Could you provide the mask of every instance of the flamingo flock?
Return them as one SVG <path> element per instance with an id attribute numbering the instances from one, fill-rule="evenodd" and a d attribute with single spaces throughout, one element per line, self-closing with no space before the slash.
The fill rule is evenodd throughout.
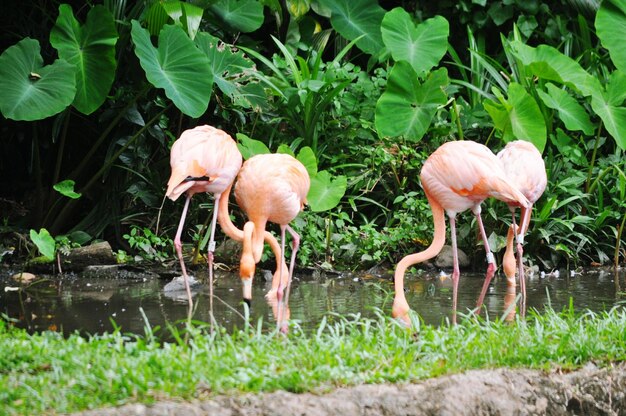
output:
<path id="1" fill-rule="evenodd" d="M 171 148 L 171 172 L 166 195 L 174 201 L 184 194 L 186 198 L 174 242 L 184 281 L 190 310 L 194 304 L 182 252 L 181 235 L 190 201 L 194 194 L 205 192 L 214 194 L 214 206 L 207 257 L 212 298 L 212 286 L 216 223 L 218 222 L 226 235 L 243 244 L 239 268 L 243 300 L 250 306 L 252 281 L 265 244 L 269 244 L 276 259 L 276 269 L 272 281 L 272 288 L 266 296 L 273 308 L 278 329 L 286 333 L 289 316 L 288 299 L 300 237 L 289 225 L 304 208 L 311 181 L 305 167 L 294 157 L 284 154 L 265 154 L 253 156 L 244 162 L 234 140 L 224 131 L 205 125 L 184 131 Z M 432 211 L 434 226 L 434 235 L 430 246 L 423 251 L 405 256 L 395 267 L 392 316 L 410 327 L 409 306 L 404 291 L 404 276 L 409 267 L 435 257 L 441 251 L 446 239 L 445 217 L 448 217 L 453 258 L 452 285 L 452 319 L 456 322 L 457 296 L 460 273 L 458 261 L 456 233 L 456 215 L 469 209 L 474 214 L 486 253 L 487 266 L 484 283 L 476 305 L 479 311 L 497 267 L 481 217 L 481 203 L 491 196 L 507 204 L 512 214 L 503 261 L 503 270 L 507 279 L 507 303 L 511 305 L 515 292 L 517 272 L 520 283 L 522 311 L 526 298 L 523 258 L 524 236 L 528 229 L 532 207 L 545 190 L 547 179 L 544 163 L 538 150 L 529 142 L 518 140 L 510 143 L 496 155 L 484 145 L 471 141 L 454 141 L 443 144 L 426 159 L 420 174 L 421 183 Z M 236 202 L 248 219 L 241 229 L 234 225 L 228 211 L 229 196 L 233 188 Z M 268 221 L 280 226 L 280 243 L 266 228 Z M 288 233 L 291 237 L 291 257 L 288 268 L 285 259 L 285 240 Z M 521 212 L 519 223 L 515 217 L 515 210 L 519 207 Z"/>

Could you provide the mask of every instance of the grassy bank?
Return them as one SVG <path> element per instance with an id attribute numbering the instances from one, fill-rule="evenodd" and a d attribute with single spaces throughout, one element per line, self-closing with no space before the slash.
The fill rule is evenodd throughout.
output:
<path id="1" fill-rule="evenodd" d="M 151 402 L 168 397 L 191 398 L 203 394 L 216 394 L 237 391 L 267 391 L 282 389 L 296 392 L 362 383 L 409 382 L 438 375 L 472 369 L 503 366 L 541 368 L 556 366 L 574 368 L 591 360 L 600 364 L 624 360 L 626 356 L 626 313 L 622 307 L 603 314 L 546 311 L 513 324 L 465 318 L 461 325 L 435 327 L 421 325 L 418 334 L 400 327 L 385 317 L 374 320 L 364 320 L 353 317 L 331 324 L 322 323 L 316 332 L 307 334 L 294 330 L 287 336 L 263 333 L 260 329 L 210 335 L 207 328 L 193 328 L 188 343 L 162 343 L 154 335 L 130 336 L 118 332 L 87 339 L 74 334 L 66 339 L 54 332 L 31 335 L 0 320 L 0 414 L 34 414 L 44 412 L 69 412 L 136 401 Z"/>

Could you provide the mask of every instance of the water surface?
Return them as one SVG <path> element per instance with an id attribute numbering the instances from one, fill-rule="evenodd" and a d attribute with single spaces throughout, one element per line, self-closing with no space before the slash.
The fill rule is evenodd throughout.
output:
<path id="1" fill-rule="evenodd" d="M 11 280 L 9 271 L 0 274 L 0 313 L 16 320 L 16 325 L 32 332 L 49 329 L 67 334 L 77 330 L 89 334 L 111 332 L 117 325 L 123 332 L 144 333 L 146 321 L 153 327 L 179 322 L 187 317 L 186 292 L 165 293 L 164 287 L 171 279 L 143 273 L 115 272 L 84 276 L 47 276 L 31 285 L 18 284 Z M 393 297 L 393 284 L 390 276 L 380 277 L 365 274 L 345 275 L 315 273 L 296 275 L 291 291 L 290 304 L 292 321 L 296 321 L 305 329 L 314 329 L 324 316 L 331 320 L 338 315 L 360 314 L 365 317 L 373 317 L 377 308 L 389 313 Z M 577 311 L 605 311 L 621 303 L 626 297 L 626 275 L 624 271 L 592 270 L 572 275 L 563 271 L 558 276 L 550 275 L 542 277 L 536 275 L 527 281 L 528 307 L 542 311 L 548 303 L 557 311 L 569 306 L 570 300 Z M 408 304 L 429 324 L 438 325 L 451 318 L 451 279 L 434 273 L 424 273 L 419 276 L 407 276 L 406 284 Z M 236 273 L 216 271 L 214 314 L 217 321 L 227 328 L 242 327 L 245 322 L 240 315 L 244 310 L 241 300 L 241 285 Z M 507 307 L 516 296 L 508 294 L 504 277 L 496 276 L 485 299 L 486 313 L 494 319 L 513 309 Z M 271 310 L 263 296 L 271 286 L 258 275 L 253 286 L 253 301 L 250 313 L 251 321 L 255 323 L 262 318 L 266 327 L 276 325 Z M 474 307 L 483 282 L 484 275 L 462 273 L 459 288 L 459 312 L 465 312 Z M 193 290 L 196 307 L 194 319 L 209 322 L 209 291 L 203 275 L 199 274 L 200 284 Z"/>

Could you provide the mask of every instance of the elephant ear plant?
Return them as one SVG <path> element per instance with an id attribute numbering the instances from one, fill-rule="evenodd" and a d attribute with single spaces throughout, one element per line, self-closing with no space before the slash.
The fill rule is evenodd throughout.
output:
<path id="1" fill-rule="evenodd" d="M 382 38 L 386 47 L 395 61 L 389 76 L 386 89 L 377 102 L 375 121 L 379 136 L 401 136 L 414 141 L 420 140 L 428 130 L 432 120 L 439 107 L 446 104 L 447 96 L 445 89 L 449 81 L 446 68 L 443 68 L 430 72 L 439 62 L 446 52 L 449 29 L 447 20 L 439 15 L 416 25 L 409 14 L 402 8 L 395 8 L 385 14 L 381 26 Z"/>
<path id="2" fill-rule="evenodd" d="M 59 16 L 50 36 L 50 43 L 58 51 L 59 57 L 52 65 L 44 66 L 39 51 L 39 41 L 26 38 L 6 50 L 0 57 L 0 109 L 5 117 L 16 120 L 37 121 L 56 114 L 66 109 L 70 104 L 80 112 L 86 115 L 90 114 L 104 102 L 113 82 L 116 68 L 115 47 L 118 37 L 111 14 L 102 6 L 95 6 L 89 12 L 85 23 L 82 27 L 75 18 L 69 5 L 60 5 Z"/>
<path id="3" fill-rule="evenodd" d="M 77 226 L 76 204 L 52 192 L 52 185 L 66 178 L 75 181 L 78 190 L 91 196 L 82 202 L 94 204 L 94 213 L 109 193 L 99 194 L 100 201 L 92 201 L 92 188 L 119 171 L 116 162 L 121 161 L 126 177 L 138 176 L 143 183 L 159 178 L 142 170 L 141 165 L 126 163 L 142 155 L 156 155 L 154 146 L 168 147 L 165 138 L 171 110 L 179 110 L 178 117 L 198 118 L 205 114 L 213 96 L 213 80 L 221 91 L 241 108 L 258 108 L 266 99 L 257 81 L 242 73 L 255 65 L 240 52 L 201 29 L 202 17 L 214 17 L 210 26 L 223 36 L 233 30 L 247 31 L 256 30 L 264 21 L 263 4 L 252 0 L 224 0 L 200 7 L 180 1 L 154 2 L 127 7 L 114 1 L 80 10 L 85 20 L 80 23 L 69 4 L 61 4 L 48 37 L 59 58 L 50 63 L 44 63 L 38 40 L 25 38 L 5 50 L 0 57 L 0 112 L 8 119 L 32 122 L 32 134 L 25 135 L 32 140 L 32 160 L 38 198 L 31 222 L 55 232 Z M 115 221 L 90 214 L 89 226 L 97 233 Z M 73 131 L 76 124 L 98 132 L 96 136 Z M 39 147 L 56 149 L 56 163 L 49 163 L 52 152 L 40 153 Z M 147 134 L 159 139 L 146 144 L 143 139 Z M 80 119 L 70 121 L 75 113 L 81 113 Z M 113 193 L 115 188 L 109 183 L 104 186 Z M 136 188 L 129 184 L 127 193 Z M 107 198 L 119 202 L 121 198 Z M 223 19 L 216 19 L 221 12 Z"/>

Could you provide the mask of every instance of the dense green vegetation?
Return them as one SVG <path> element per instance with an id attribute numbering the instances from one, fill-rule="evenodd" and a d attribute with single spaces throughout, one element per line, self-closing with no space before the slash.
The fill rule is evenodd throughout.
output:
<path id="1" fill-rule="evenodd" d="M 420 325 L 418 335 L 382 316 L 377 320 L 365 320 L 358 317 L 340 318 L 333 324 L 322 323 L 315 332 L 305 334 L 296 329 L 286 337 L 261 332 L 260 327 L 229 333 L 217 332 L 211 335 L 207 328 L 191 329 L 188 345 L 184 342 L 164 343 L 157 339 L 163 331 L 148 329 L 145 336 L 127 335 L 117 332 L 89 338 L 73 335 L 65 340 L 59 333 L 46 332 L 32 336 L 0 320 L 0 409 L 3 414 L 37 414 L 43 412 L 67 412 L 137 401 L 148 403 L 168 397 L 188 399 L 210 394 L 283 390 L 301 392 L 355 384 L 412 381 L 465 370 L 503 366 L 547 369 L 556 366 L 567 369 L 577 368 L 590 361 L 600 366 L 626 359 L 626 313 L 620 308 L 605 313 L 576 315 L 571 309 L 558 313 L 550 310 L 515 324 L 466 319 L 460 325 L 435 327 Z"/>
<path id="2" fill-rule="evenodd" d="M 124 260 L 130 252 L 159 262 L 173 257 L 171 240 L 181 206 L 162 200 L 169 171 L 169 147 L 182 130 L 204 123 L 224 129 L 243 144 L 247 137 L 262 142 L 270 151 L 313 152 L 319 171 L 313 184 L 319 195 L 332 189 L 332 199 L 303 213 L 294 225 L 304 238 L 299 264 L 326 264 L 337 269 L 364 268 L 382 262 L 392 265 L 398 258 L 430 243 L 432 228 L 429 211 L 418 180 L 423 159 L 445 140 L 470 139 L 484 143 L 496 151 L 515 138 L 532 141 L 543 152 L 550 180 L 546 193 L 536 206 L 526 252 L 544 268 L 623 261 L 626 212 L 626 123 L 624 59 L 619 39 L 626 37 L 626 3 L 622 0 L 588 1 L 524 1 L 396 2 L 368 0 L 216 0 L 127 2 L 122 0 L 105 0 L 103 4 L 27 3 L 19 2 L 3 11 L 0 41 L 0 111 L 3 117 L 0 144 L 1 257 L 9 258 L 7 247 L 14 247 L 14 257 L 46 255 L 99 239 L 109 240 Z M 490 200 L 485 205 L 486 221 L 495 250 L 501 249 L 509 214 L 504 205 Z M 202 246 L 207 204 L 192 207 L 184 241 Z M 470 215 L 460 221 L 460 245 L 481 265 L 483 259 Z"/>

